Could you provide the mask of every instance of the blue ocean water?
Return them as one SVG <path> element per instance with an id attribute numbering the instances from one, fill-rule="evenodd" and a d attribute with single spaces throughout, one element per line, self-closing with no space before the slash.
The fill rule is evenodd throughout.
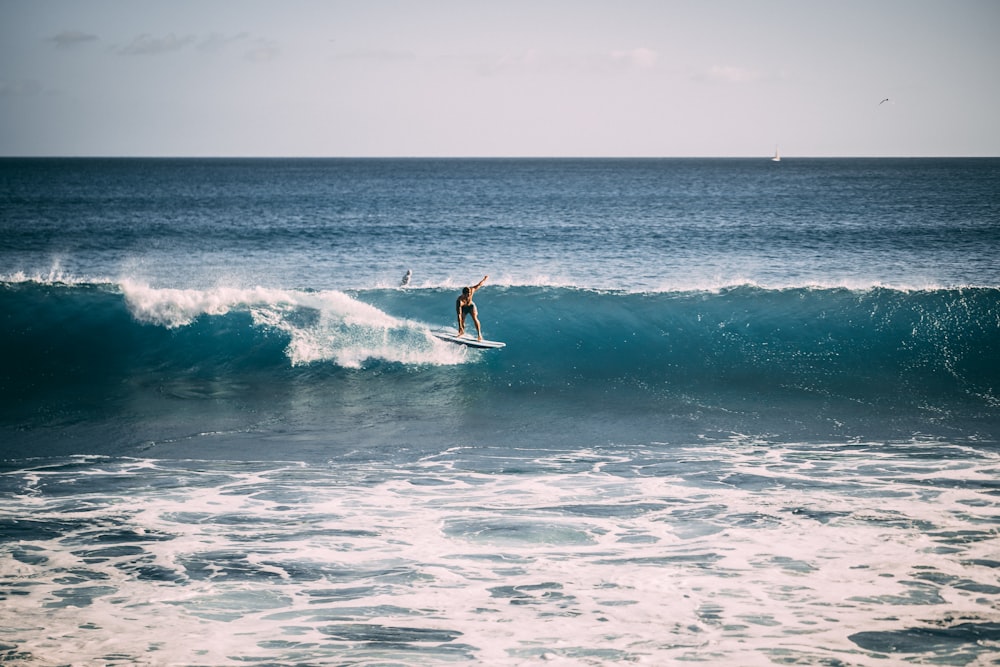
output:
<path id="1" fill-rule="evenodd" d="M 0 575 L 0 595 L 11 619 L 0 628 L 0 659 L 43 664 L 594 664 L 695 662 L 751 664 L 991 664 L 1000 647 L 1000 159 L 608 160 L 248 160 L 0 159 Z M 475 297 L 486 337 L 507 342 L 503 350 L 475 351 L 436 340 L 430 331 L 454 325 L 454 298 L 486 273 L 491 277 Z"/>

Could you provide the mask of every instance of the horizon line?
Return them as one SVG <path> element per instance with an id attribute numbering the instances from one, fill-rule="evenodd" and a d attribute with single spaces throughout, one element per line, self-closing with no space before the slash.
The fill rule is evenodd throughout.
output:
<path id="1" fill-rule="evenodd" d="M 114 154 L 30 154 L 24 155 L 0 154 L 0 159 L 206 159 L 239 159 L 254 160 L 258 159 L 345 160 L 551 160 L 640 160 L 697 159 L 758 160 L 771 161 L 772 155 L 733 155 L 729 156 L 711 155 L 701 156 L 689 155 L 635 156 L 625 155 L 582 155 L 578 156 L 558 155 L 333 155 L 303 155 L 281 154 L 241 155 L 236 154 L 222 155 Z M 805 159 L 998 159 L 1000 155 L 790 155 L 782 155 L 781 161 Z"/>

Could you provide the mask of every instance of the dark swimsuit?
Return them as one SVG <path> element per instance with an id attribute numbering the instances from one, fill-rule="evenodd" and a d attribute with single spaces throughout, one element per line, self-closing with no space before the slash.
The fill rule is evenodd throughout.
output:
<path id="1" fill-rule="evenodd" d="M 460 309 L 463 316 L 474 312 L 476 308 L 474 303 L 471 303 L 467 305 L 460 305 Z"/>

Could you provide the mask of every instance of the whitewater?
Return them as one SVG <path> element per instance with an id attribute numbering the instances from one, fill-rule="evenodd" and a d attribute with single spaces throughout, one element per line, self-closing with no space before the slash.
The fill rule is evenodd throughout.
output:
<path id="1" fill-rule="evenodd" d="M 1000 651 L 1000 245 L 1000 162 L 994 160 L 313 160 L 0 159 L 0 515 L 0 660 L 14 664 L 191 665 L 665 664 L 990 665 Z M 431 331 L 454 326 L 458 291 L 488 273 L 491 279 L 475 294 L 485 336 L 508 343 L 503 350 L 474 350 L 437 340 Z"/>

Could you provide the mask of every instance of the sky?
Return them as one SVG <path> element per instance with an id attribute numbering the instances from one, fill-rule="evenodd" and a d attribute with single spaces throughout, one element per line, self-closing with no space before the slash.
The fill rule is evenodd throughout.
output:
<path id="1" fill-rule="evenodd" d="M 750 157 L 771 155 L 778 146 L 783 156 L 1000 156 L 1000 1 L 991 0 L 162 0 L 0 0 L 0 156 L 564 157 Z"/>

